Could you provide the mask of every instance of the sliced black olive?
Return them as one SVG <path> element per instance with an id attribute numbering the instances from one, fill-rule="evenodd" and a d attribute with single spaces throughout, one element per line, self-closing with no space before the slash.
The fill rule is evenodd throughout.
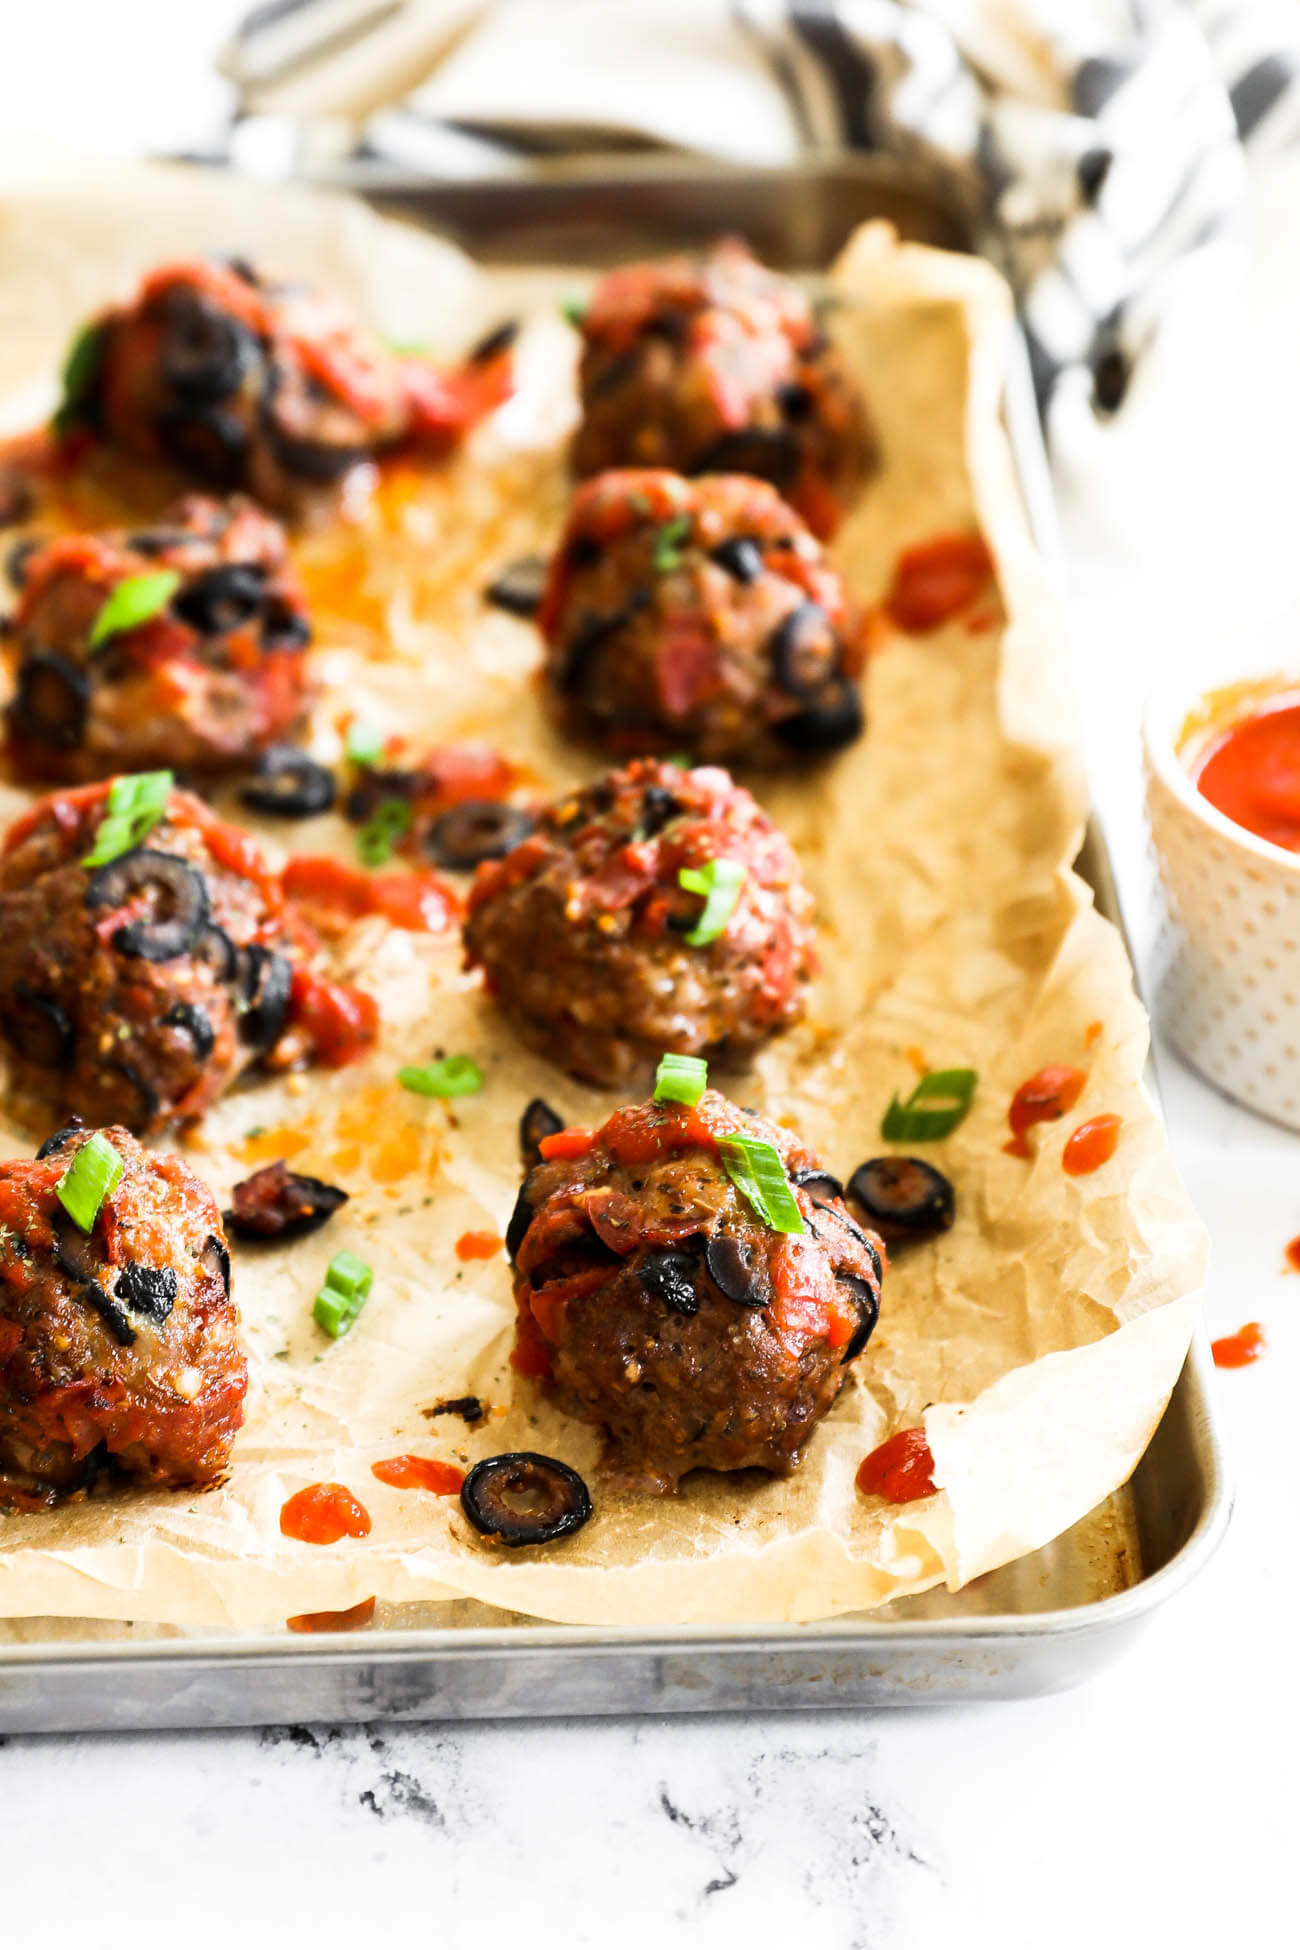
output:
<path id="1" fill-rule="evenodd" d="M 718 437 L 696 461 L 690 471 L 696 473 L 733 473 L 753 475 L 780 488 L 792 480 L 800 459 L 799 442 L 787 427 L 778 425 L 770 427 L 755 426 L 727 432 Z"/>
<path id="2" fill-rule="evenodd" d="M 587 611 L 581 616 L 576 629 L 565 646 L 565 659 L 560 681 L 565 690 L 574 690 L 581 686 L 587 677 L 589 666 L 596 652 L 610 639 L 619 633 L 636 615 L 650 606 L 653 597 L 647 588 L 635 588 L 622 609 L 604 614 Z"/>
<path id="3" fill-rule="evenodd" d="M 25 656 L 19 672 L 14 712 L 23 729 L 40 743 L 63 748 L 75 748 L 81 741 L 88 713 L 91 690 L 90 678 L 84 668 L 58 652 L 35 650 Z"/>
<path id="4" fill-rule="evenodd" d="M 692 1279 L 698 1268 L 698 1259 L 684 1253 L 664 1252 L 648 1256 L 637 1270 L 642 1287 L 679 1315 L 690 1316 L 698 1313 L 701 1304 Z"/>
<path id="5" fill-rule="evenodd" d="M 527 1179 L 520 1189 L 505 1232 L 505 1243 L 509 1260 L 514 1264 L 532 1219 L 533 1209 L 527 1195 Z"/>
<path id="6" fill-rule="evenodd" d="M 229 983 L 235 981 L 238 966 L 237 949 L 229 936 L 216 923 L 210 923 L 202 931 L 193 949 L 193 959 L 210 969 L 218 982 Z"/>
<path id="7" fill-rule="evenodd" d="M 354 824 L 364 824 L 372 818 L 381 804 L 390 799 L 413 800 L 421 786 L 420 775 L 414 772 L 368 768 L 356 786 L 349 792 L 345 807 L 346 818 Z"/>
<path id="8" fill-rule="evenodd" d="M 245 258 L 236 254 L 215 254 L 212 261 L 224 266 L 252 288 L 257 289 L 261 287 L 261 279 L 254 266 Z"/>
<path id="9" fill-rule="evenodd" d="M 78 1228 L 68 1215 L 58 1212 L 54 1222 L 54 1256 L 58 1265 L 75 1285 L 79 1296 L 101 1316 L 120 1345 L 130 1345 L 136 1337 L 122 1302 L 107 1294 L 96 1278 L 101 1266 L 101 1256 L 90 1235 Z"/>
<path id="10" fill-rule="evenodd" d="M 428 851 L 441 867 L 456 870 L 469 870 L 483 861 L 501 858 L 532 831 L 535 821 L 529 813 L 504 801 L 466 799 L 443 813 L 432 825 L 427 836 Z"/>
<path id="11" fill-rule="evenodd" d="M 584 365 L 582 388 L 583 401 L 588 404 L 606 397 L 637 377 L 643 362 L 641 347 L 634 345 L 611 356 L 607 352 Z"/>
<path id="12" fill-rule="evenodd" d="M 219 486 L 233 487 L 243 479 L 247 462 L 248 436 L 244 424 L 236 414 L 219 407 L 184 407 L 171 408 L 158 417 L 157 433 L 166 455 L 179 467 Z"/>
<path id="13" fill-rule="evenodd" d="M 825 698 L 806 711 L 777 721 L 773 727 L 774 734 L 791 749 L 817 754 L 830 753 L 854 741 L 862 732 L 864 720 L 861 702 L 856 684 L 847 677 L 841 677 L 830 687 Z"/>
<path id="14" fill-rule="evenodd" d="M 780 687 L 790 695 L 802 699 L 815 699 L 835 674 L 840 661 L 841 647 L 830 618 L 818 604 L 805 601 L 789 613 L 773 631 L 770 642 L 774 676 Z"/>
<path id="15" fill-rule="evenodd" d="M 579 570 L 594 566 L 601 559 L 603 552 L 602 546 L 593 536 L 586 534 L 578 534 L 568 544 L 566 550 L 567 560 L 571 569 Z"/>
<path id="16" fill-rule="evenodd" d="M 583 1480 L 574 1469 L 558 1460 L 531 1452 L 514 1452 L 482 1460 L 467 1475 L 461 1490 L 461 1504 L 467 1518 L 478 1531 L 511 1548 L 551 1542 L 580 1530 L 592 1514 L 591 1498 Z"/>
<path id="17" fill-rule="evenodd" d="M 238 391 L 244 378 L 260 358 L 258 340 L 248 328 L 205 298 L 189 292 L 175 292 L 167 307 L 167 329 L 162 348 L 161 365 L 164 379 L 178 399 L 188 404 L 211 404 Z"/>
<path id="18" fill-rule="evenodd" d="M 239 797 L 244 804 L 257 811 L 271 816 L 296 819 L 314 816 L 329 811 L 335 802 L 336 788 L 332 774 L 323 766 L 293 746 L 276 745 L 267 749 L 259 759 L 254 778 L 240 788 Z"/>
<path id="19" fill-rule="evenodd" d="M 111 1059 L 105 1067 L 124 1079 L 134 1094 L 135 1107 L 122 1106 L 116 1120 L 135 1131 L 144 1130 L 156 1120 L 161 1106 L 159 1094 L 150 1080 L 136 1065 L 126 1059 Z"/>
<path id="20" fill-rule="evenodd" d="M 526 1170 L 530 1170 L 541 1162 L 540 1144 L 543 1138 L 554 1135 L 565 1128 L 564 1120 L 539 1096 L 529 1102 L 521 1116 L 519 1127 L 519 1138 L 521 1157 Z"/>
<path id="21" fill-rule="evenodd" d="M 162 1021 L 165 1026 L 180 1029 L 191 1041 L 196 1059 L 202 1063 L 210 1056 L 215 1045 L 215 1033 L 208 1013 L 202 1006 L 182 1000 L 174 1003 L 163 1016 Z"/>
<path id="22" fill-rule="evenodd" d="M 280 595 L 272 595 L 264 601 L 260 631 L 260 641 L 262 650 L 283 652 L 300 650 L 310 646 L 313 634 L 311 624 L 303 612 L 295 608 Z"/>
<path id="23" fill-rule="evenodd" d="M 655 837 L 674 818 L 683 810 L 680 803 L 672 792 L 663 786 L 652 784 L 645 789 L 643 796 L 643 808 L 640 831 L 643 838 Z"/>
<path id="24" fill-rule="evenodd" d="M 153 557 L 172 549 L 185 546 L 195 538 L 192 531 L 176 528 L 159 528 L 132 533 L 126 538 L 126 546 L 134 552 Z"/>
<path id="25" fill-rule="evenodd" d="M 27 568 L 31 558 L 43 546 L 39 538 L 29 536 L 21 538 L 12 544 L 5 556 L 5 572 L 12 584 L 18 588 L 22 587 L 26 579 Z"/>
<path id="26" fill-rule="evenodd" d="M 50 1069 L 65 1068 L 72 1060 L 75 1047 L 75 1034 L 69 1016 L 53 997 L 33 991 L 25 982 L 19 981 L 15 986 L 13 999 L 4 1008 L 5 1032 L 21 1054 L 40 1067 Z"/>
<path id="27" fill-rule="evenodd" d="M 176 1272 L 170 1267 L 157 1269 L 129 1261 L 122 1269 L 114 1287 L 114 1294 L 132 1309 L 159 1324 L 167 1319 L 178 1296 L 178 1280 Z"/>
<path id="28" fill-rule="evenodd" d="M 849 1180 L 848 1194 L 862 1210 L 871 1224 L 891 1244 L 929 1237 L 951 1228 L 955 1218 L 955 1196 L 951 1182 L 937 1168 L 922 1159 L 892 1155 L 869 1160 L 858 1167 Z"/>
<path id="29" fill-rule="evenodd" d="M 258 944 L 237 951 L 239 996 L 240 1002 L 239 1029 L 241 1041 L 260 1051 L 269 1048 L 279 1036 L 288 1010 L 292 983 L 292 965 L 284 955 Z"/>
<path id="30" fill-rule="evenodd" d="M 232 1188 L 232 1208 L 223 1215 L 228 1229 L 244 1240 L 293 1239 L 320 1228 L 349 1198 L 344 1190 L 314 1177 L 290 1171 L 282 1158 L 267 1165 Z"/>
<path id="31" fill-rule="evenodd" d="M 798 381 L 782 383 L 776 388 L 775 395 L 776 402 L 786 419 L 797 423 L 807 418 L 811 412 L 815 403 L 812 390 Z"/>
<path id="32" fill-rule="evenodd" d="M 549 575 L 549 563 L 541 555 L 526 555 L 508 564 L 485 590 L 485 601 L 521 618 L 531 618 L 540 606 Z"/>
<path id="33" fill-rule="evenodd" d="M 836 1273 L 837 1282 L 851 1292 L 858 1314 L 858 1324 L 845 1349 L 840 1365 L 846 1365 L 862 1352 L 871 1336 L 879 1316 L 879 1300 L 869 1282 L 858 1275 L 846 1272 Z"/>
<path id="34" fill-rule="evenodd" d="M 193 948 L 209 922 L 210 905 L 206 881 L 194 866 L 174 855 L 147 848 L 134 848 L 93 871 L 87 886 L 86 903 L 89 908 L 124 907 L 132 897 L 150 888 L 156 892 L 158 910 L 152 919 L 128 922 L 114 932 L 111 943 L 121 953 L 154 962 L 173 959 Z"/>
<path id="35" fill-rule="evenodd" d="M 291 371 L 282 365 L 269 370 L 261 404 L 261 419 L 276 458 L 285 471 L 309 482 L 325 486 L 336 484 L 372 450 L 363 425 L 349 409 L 301 371 Z"/>
<path id="36" fill-rule="evenodd" d="M 486 1411 L 480 1398 L 472 1395 L 444 1400 L 422 1411 L 426 1418 L 431 1419 L 444 1414 L 456 1415 L 471 1424 L 481 1421 Z"/>
<path id="37" fill-rule="evenodd" d="M 765 1256 L 756 1241 L 729 1233 L 718 1233 L 711 1236 L 706 1246 L 705 1261 L 710 1277 L 725 1297 L 739 1304 L 758 1309 L 768 1306 L 773 1295 Z"/>
<path id="38" fill-rule="evenodd" d="M 35 1153 L 35 1159 L 40 1160 L 61 1149 L 70 1137 L 79 1133 L 85 1129 L 83 1121 L 80 1117 L 74 1117 L 69 1123 L 61 1127 L 49 1136 Z"/>
<path id="39" fill-rule="evenodd" d="M 128 1346 L 135 1342 L 137 1335 L 128 1318 L 126 1308 L 121 1300 L 111 1296 L 94 1280 L 87 1280 L 80 1285 L 79 1294 L 102 1318 L 119 1345 Z"/>
<path id="40" fill-rule="evenodd" d="M 229 563 L 208 569 L 187 583 L 172 600 L 172 610 L 189 626 L 205 636 L 220 636 L 244 626 L 261 610 L 265 594 L 266 568 L 257 563 Z"/>
<path id="41" fill-rule="evenodd" d="M 757 539 L 749 536 L 729 537 L 710 551 L 711 557 L 739 583 L 747 585 L 756 581 L 763 571 L 763 555 Z"/>
<path id="42" fill-rule="evenodd" d="M 519 335 L 520 323 L 519 319 L 507 319 L 482 337 L 466 354 L 466 362 L 470 364 L 483 364 L 495 358 L 512 347 Z"/>
<path id="43" fill-rule="evenodd" d="M 229 1297 L 231 1288 L 231 1264 L 229 1252 L 223 1240 L 215 1234 L 209 1234 L 199 1257 L 200 1270 L 221 1280 L 227 1297 Z"/>

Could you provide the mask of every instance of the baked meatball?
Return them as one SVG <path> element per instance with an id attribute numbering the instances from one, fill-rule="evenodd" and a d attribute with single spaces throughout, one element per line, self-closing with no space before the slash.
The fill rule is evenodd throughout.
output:
<path id="1" fill-rule="evenodd" d="M 843 1205 L 839 1185 L 789 1130 L 741 1110 L 712 1089 L 693 1108 L 650 1102 L 619 1110 L 595 1133 L 566 1131 L 542 1140 L 542 1161 L 526 1177 L 509 1231 L 518 1315 L 514 1364 L 537 1378 L 566 1412 L 605 1429 L 608 1467 L 623 1481 L 666 1492 L 693 1468 L 793 1470 L 813 1428 L 835 1399 L 877 1320 L 883 1261 L 878 1237 L 859 1228 Z M 723 1163 L 726 1138 L 739 1133 L 775 1148 L 802 1230 L 782 1232 L 763 1222 Z"/>
<path id="2" fill-rule="evenodd" d="M 533 832 L 499 861 L 480 866 L 470 892 L 464 937 L 468 966 L 483 968 L 490 991 L 530 1045 L 579 1078 L 613 1087 L 643 1078 L 663 1051 L 737 1059 L 799 1018 L 815 963 L 811 902 L 791 845 L 750 796 L 719 768 L 684 770 L 660 760 L 641 760 L 561 799 L 543 812 Z"/>
<path id="3" fill-rule="evenodd" d="M 56 1133 L 35 1157 L 0 1164 L 0 1499 L 30 1505 L 86 1486 L 102 1472 L 153 1485 L 203 1486 L 222 1475 L 241 1419 L 248 1375 L 219 1211 L 211 1194 L 178 1157 L 150 1155 L 120 1126 L 96 1133 L 76 1126 Z M 56 1190 L 82 1147 L 95 1136 L 111 1145 L 123 1169 L 85 1231 L 62 1205 Z"/>
<path id="4" fill-rule="evenodd" d="M 424 356 L 399 354 L 359 324 L 341 302 L 301 285 L 268 279 L 241 259 L 171 263 L 148 274 L 134 299 L 95 318 L 75 341 L 65 371 L 65 401 L 56 424 L 61 432 L 86 431 L 144 461 L 169 462 L 186 474 L 223 488 L 244 487 L 267 505 L 296 510 L 322 492 L 336 489 L 355 466 L 409 442 L 434 451 L 446 450 L 511 391 L 509 340 L 498 334 L 454 372 L 440 373 Z"/>
<path id="5" fill-rule="evenodd" d="M 583 485 L 576 495 L 538 619 L 547 646 L 544 676 L 547 698 L 563 728 L 618 755 L 685 748 L 697 759 L 784 766 L 841 748 L 860 734 L 863 720 L 857 681 L 864 660 L 865 628 L 838 575 L 790 507 L 767 484 L 737 475 L 691 481 L 664 471 L 613 471 Z"/>
<path id="6" fill-rule="evenodd" d="M 221 822 L 191 794 L 172 790 L 160 821 L 135 844 L 100 866 L 84 865 L 107 809 L 108 786 L 79 787 L 34 803 L 9 830 L 0 859 L 0 1028 L 11 1045 L 17 1080 L 60 1113 L 76 1112 L 92 1123 L 120 1122 L 142 1133 L 198 1117 L 251 1062 L 270 1057 L 292 1020 L 306 936 L 286 909 L 278 883 L 247 834 Z"/>
<path id="7" fill-rule="evenodd" d="M 877 461 L 876 439 L 861 395 L 799 286 L 763 267 L 737 239 L 723 241 L 699 262 L 680 258 L 617 268 L 597 286 L 581 323 L 584 345 L 579 374 L 583 416 L 571 449 L 575 473 L 583 477 L 621 466 L 669 467 L 684 473 L 743 473 L 769 480 L 822 538 L 831 535 Z"/>
<path id="8" fill-rule="evenodd" d="M 158 768 L 214 773 L 244 765 L 260 751 L 300 729 L 309 692 L 303 651 L 311 636 L 301 592 L 288 563 L 284 531 L 245 499 L 222 503 L 192 495 L 152 529 L 100 535 L 67 533 L 38 546 L 21 564 L 21 594 L 8 631 L 16 691 L 6 713 L 13 764 L 22 777 L 83 781 L 117 772 Z M 140 619 L 105 634 L 108 600 L 127 583 L 122 602 L 138 591 Z"/>

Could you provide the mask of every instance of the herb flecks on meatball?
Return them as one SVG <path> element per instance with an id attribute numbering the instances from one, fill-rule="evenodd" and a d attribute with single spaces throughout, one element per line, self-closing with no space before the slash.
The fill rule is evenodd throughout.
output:
<path id="1" fill-rule="evenodd" d="M 799 286 L 763 267 L 738 240 L 726 240 L 696 263 L 683 258 L 620 267 L 599 282 L 580 324 L 585 342 L 579 375 L 583 417 L 572 447 L 573 467 L 581 477 L 624 466 L 669 467 L 686 474 L 750 474 L 772 482 L 821 537 L 832 534 L 878 460 L 875 435 L 858 389 Z"/>
<path id="2" fill-rule="evenodd" d="M 512 390 L 510 345 L 487 343 L 456 370 L 441 372 L 423 354 L 399 352 L 360 325 L 342 302 L 296 283 L 275 281 L 241 260 L 195 260 L 164 265 L 145 277 L 134 299 L 91 320 L 74 343 L 65 370 L 65 400 L 55 425 L 61 433 L 85 432 L 144 461 L 169 464 L 188 476 L 223 488 L 244 487 L 269 506 L 299 509 L 304 501 L 335 491 L 356 466 L 406 444 L 438 453 L 449 448 Z"/>
<path id="3" fill-rule="evenodd" d="M 489 990 L 529 1044 L 576 1076 L 613 1087 L 646 1078 L 662 1050 L 738 1059 L 799 1018 L 815 964 L 811 901 L 790 843 L 750 796 L 719 768 L 684 769 L 658 760 L 641 760 L 559 800 L 542 813 L 534 830 L 499 861 L 481 866 L 471 889 L 464 933 L 467 962 L 484 970 Z"/>
<path id="4" fill-rule="evenodd" d="M 140 816 L 111 812 L 117 782 L 54 793 L 32 805 L 8 831 L 0 858 L 0 1022 L 18 1082 L 55 1111 L 149 1132 L 196 1119 L 250 1064 L 296 1061 L 327 1040 L 335 986 L 316 979 L 310 965 L 316 941 L 287 906 L 279 883 L 248 833 L 221 821 L 193 795 L 171 789 L 129 834 L 121 823 Z M 368 1007 L 368 1035 L 376 1020 L 371 997 L 358 998 Z"/>
<path id="5" fill-rule="evenodd" d="M 222 1475 L 240 1422 L 248 1378 L 220 1216 L 214 1198 L 179 1158 L 147 1153 L 124 1128 L 93 1132 L 77 1127 L 57 1134 L 36 1157 L 0 1164 L 0 1502 L 36 1503 L 86 1487 L 102 1471 L 151 1485 L 203 1486 Z M 59 1186 L 78 1172 L 77 1159 L 88 1145 L 120 1162 L 120 1174 L 96 1209 L 60 1197 Z"/>
<path id="6" fill-rule="evenodd" d="M 548 701 L 565 729 L 618 755 L 685 750 L 695 759 L 788 767 L 840 748 L 857 737 L 863 726 L 858 684 L 866 647 L 862 619 L 814 537 L 772 487 L 750 478 L 723 475 L 693 482 L 666 471 L 616 470 L 584 484 L 577 492 L 538 619 L 546 644 L 544 679 Z"/>
<path id="7" fill-rule="evenodd" d="M 191 495 L 150 528 L 111 534 L 65 534 L 37 546 L 23 563 L 21 594 L 8 630 L 16 691 L 6 713 L 11 759 L 21 776 L 74 781 L 157 767 L 214 773 L 245 766 L 257 753 L 300 728 L 307 700 L 306 647 L 312 635 L 281 527 L 242 498 L 219 502 Z"/>
<path id="8" fill-rule="evenodd" d="M 670 1492 L 690 1470 L 760 1468 L 785 1475 L 797 1465 L 812 1430 L 834 1401 L 878 1316 L 882 1267 L 880 1241 L 855 1223 L 816 1157 L 788 1130 L 742 1110 L 709 1089 L 692 1105 L 651 1102 L 620 1109 L 595 1133 L 564 1131 L 541 1140 L 542 1161 L 526 1177 L 511 1230 L 518 1316 L 514 1365 L 537 1379 L 565 1412 L 605 1430 L 609 1470 L 627 1484 Z M 767 1159 L 769 1189 L 781 1177 L 766 1220 L 737 1181 L 745 1179 L 737 1138 Z"/>

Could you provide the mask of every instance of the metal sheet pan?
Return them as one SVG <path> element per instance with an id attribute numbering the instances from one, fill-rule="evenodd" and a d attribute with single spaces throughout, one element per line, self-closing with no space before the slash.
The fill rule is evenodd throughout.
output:
<path id="1" fill-rule="evenodd" d="M 285 1721 L 425 1720 L 883 1705 L 1028 1696 L 1073 1685 L 1109 1661 L 1212 1554 L 1229 1520 L 1230 1488 L 1209 1392 L 1206 1353 L 1194 1344 L 1156 1435 L 1128 1484 L 1050 1545 L 953 1593 L 937 1589 L 867 1613 L 814 1625 L 654 1630 L 551 1626 L 468 1603 L 449 1608 L 382 1606 L 368 1631 L 300 1639 L 260 1634 L 190 1635 L 130 1624 L 89 1641 L 77 1621 L 28 1621 L 0 1630 L 0 1733 L 253 1725 Z M 776 172 L 743 172 L 658 162 L 548 174 L 538 181 L 415 188 L 386 179 L 353 185 L 449 229 L 480 256 L 519 264 L 602 263 L 640 249 L 668 249 L 727 228 L 746 233 L 769 260 L 792 269 L 822 268 L 859 221 L 884 214 L 907 236 L 955 248 L 969 246 L 961 214 L 899 168 L 869 158 Z M 1028 513 L 1041 550 L 1059 560 L 1059 543 L 1027 363 L 1019 352 L 1007 377 L 1006 416 Z M 1103 839 L 1094 823 L 1078 863 L 1105 916 L 1121 919 Z"/>

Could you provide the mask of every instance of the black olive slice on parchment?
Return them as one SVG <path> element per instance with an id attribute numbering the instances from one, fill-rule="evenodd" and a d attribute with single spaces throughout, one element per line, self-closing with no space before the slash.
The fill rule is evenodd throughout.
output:
<path id="1" fill-rule="evenodd" d="M 347 1202 L 349 1193 L 316 1177 L 290 1171 L 284 1159 L 275 1160 L 232 1187 L 232 1207 L 222 1215 L 227 1229 L 243 1241 L 291 1240 L 320 1228 Z"/>
<path id="2" fill-rule="evenodd" d="M 312 817 L 329 811 L 335 803 L 336 789 L 334 778 L 328 769 L 305 753 L 292 746 L 274 745 L 261 754 L 253 778 L 239 788 L 239 799 L 250 809 L 272 817 L 292 819 Z"/>
<path id="3" fill-rule="evenodd" d="M 427 837 L 427 848 L 437 865 L 448 870 L 469 871 L 482 862 L 503 857 L 532 831 L 535 821 L 527 812 L 504 801 L 467 799 L 448 809 L 433 822 Z"/>
<path id="4" fill-rule="evenodd" d="M 857 1168 L 848 1183 L 848 1195 L 890 1246 L 933 1237 L 950 1228 L 955 1221 L 955 1193 L 951 1183 L 942 1172 L 925 1160 L 899 1155 L 890 1155 L 868 1160 Z"/>
<path id="5" fill-rule="evenodd" d="M 593 1514 L 590 1494 L 581 1476 L 567 1464 L 534 1452 L 512 1452 L 480 1461 L 467 1475 L 459 1496 L 467 1520 L 486 1538 L 511 1548 L 549 1543 L 577 1532 Z"/>

